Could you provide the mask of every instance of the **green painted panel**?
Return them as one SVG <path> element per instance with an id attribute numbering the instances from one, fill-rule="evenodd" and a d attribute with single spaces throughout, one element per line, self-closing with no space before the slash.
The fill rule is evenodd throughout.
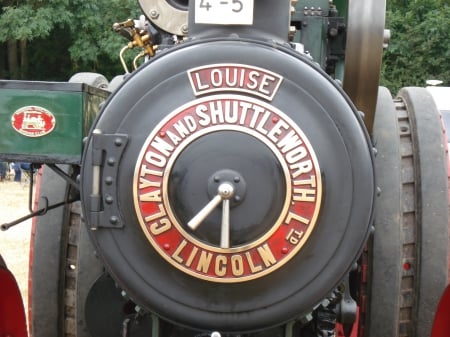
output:
<path id="1" fill-rule="evenodd" d="M 82 141 L 98 111 L 98 106 L 107 96 L 107 92 L 92 88 L 84 84 L 71 83 L 10 81 L 0 81 L 0 159 L 11 161 L 26 161 L 40 163 L 77 163 L 81 162 L 82 146 Z"/>

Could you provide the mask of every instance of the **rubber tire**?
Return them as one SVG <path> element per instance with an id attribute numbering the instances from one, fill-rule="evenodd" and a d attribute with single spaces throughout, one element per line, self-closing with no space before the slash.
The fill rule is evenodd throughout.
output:
<path id="1" fill-rule="evenodd" d="M 84 83 L 97 88 L 108 90 L 109 82 L 106 78 L 106 77 L 100 74 L 91 72 L 82 72 L 74 74 L 71 78 L 70 78 L 68 82 L 73 83 Z"/>
<path id="2" fill-rule="evenodd" d="M 375 337 L 396 336 L 409 336 L 414 337 L 429 336 L 436 306 L 447 283 L 448 261 L 448 205 L 447 182 L 447 163 L 440 116 L 429 93 L 423 88 L 402 88 L 394 102 L 387 88 L 380 88 L 377 107 L 373 136 L 378 153 L 375 159 L 375 168 L 377 183 L 381 190 L 381 194 L 377 200 L 375 212 L 375 230 L 373 241 L 369 247 L 369 259 L 370 275 L 368 292 L 369 300 L 365 322 L 365 336 Z"/>
<path id="3" fill-rule="evenodd" d="M 57 337 L 64 336 L 91 337 L 87 332 L 84 314 L 84 305 L 78 305 L 84 302 L 91 285 L 104 269 L 95 255 L 82 221 L 80 201 L 48 211 L 45 215 L 34 217 L 30 259 L 31 288 L 30 295 L 30 329 L 34 337 Z M 43 172 L 38 174 L 37 197 L 39 201 L 39 208 L 44 207 L 43 196 L 47 197 L 49 205 L 63 201 L 69 193 L 72 193 L 71 188 L 63 179 L 47 167 L 44 167 Z M 67 166 L 63 170 L 72 175 L 73 169 Z"/>

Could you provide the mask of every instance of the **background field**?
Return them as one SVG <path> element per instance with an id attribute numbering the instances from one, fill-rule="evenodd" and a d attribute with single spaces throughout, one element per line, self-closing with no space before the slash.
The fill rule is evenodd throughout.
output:
<path id="1" fill-rule="evenodd" d="M 31 219 L 28 220 L 9 229 L 10 230 L 0 232 L 0 253 L 3 257 L 8 267 L 15 275 L 20 287 L 25 305 L 27 308 L 27 299 L 28 293 L 27 289 L 28 277 L 29 246 L 30 242 L 31 226 Z M 0 224 L 13 221 L 29 213 L 28 208 L 28 192 L 29 194 L 28 184 L 24 182 L 20 183 L 9 181 L 2 181 L 0 184 Z"/>

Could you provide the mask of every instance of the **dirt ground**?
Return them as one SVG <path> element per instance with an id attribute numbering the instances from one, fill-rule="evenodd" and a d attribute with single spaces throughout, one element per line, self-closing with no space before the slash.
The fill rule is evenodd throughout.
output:
<path id="1" fill-rule="evenodd" d="M 29 244 L 30 244 L 31 224 L 31 219 L 30 219 L 5 231 L 0 231 L 0 253 L 3 257 L 8 267 L 15 275 L 22 293 L 23 300 L 26 308 L 27 304 L 28 288 L 27 290 L 28 278 Z M 28 204 L 29 184 L 24 182 L 20 183 L 11 181 L 2 181 L 0 184 L 0 224 L 11 222 L 29 213 Z"/>

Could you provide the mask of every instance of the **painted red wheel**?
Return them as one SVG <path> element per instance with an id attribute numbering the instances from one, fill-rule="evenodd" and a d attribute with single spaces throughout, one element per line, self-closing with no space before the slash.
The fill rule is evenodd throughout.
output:
<path id="1" fill-rule="evenodd" d="M 1 255 L 0 256 L 0 336 L 28 337 L 27 330 L 26 318 L 22 299 L 20 291 L 14 276 L 8 269 Z"/>

